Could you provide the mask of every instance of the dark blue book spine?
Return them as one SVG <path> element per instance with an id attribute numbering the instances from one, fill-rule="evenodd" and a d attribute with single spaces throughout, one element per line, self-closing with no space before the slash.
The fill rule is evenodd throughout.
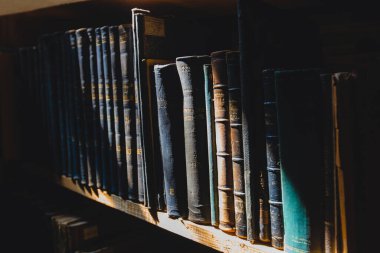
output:
<path id="1" fill-rule="evenodd" d="M 102 44 L 103 62 L 105 90 L 105 103 L 107 114 L 106 112 L 108 135 L 107 134 L 108 162 L 109 169 L 110 187 L 110 192 L 114 194 L 118 193 L 116 177 L 117 173 L 116 168 L 115 137 L 114 113 L 113 104 L 113 90 L 112 83 L 111 64 L 110 53 L 109 30 L 109 26 L 105 26 L 101 28 Z"/>
<path id="2" fill-rule="evenodd" d="M 123 93 L 121 75 L 120 48 L 120 42 L 119 35 L 118 26 L 110 26 L 109 29 L 110 51 L 112 84 L 113 94 L 112 93 L 113 101 L 114 118 L 115 134 L 115 142 L 116 162 L 116 166 L 117 172 L 115 182 L 119 183 L 118 184 L 118 194 L 122 197 L 126 197 L 127 187 L 127 175 L 125 147 L 124 119 L 123 112 Z"/>
<path id="3" fill-rule="evenodd" d="M 90 66 L 91 100 L 91 104 L 92 118 L 90 126 L 92 129 L 92 136 L 91 136 L 93 147 L 93 151 L 91 155 L 92 158 L 96 181 L 96 187 L 101 189 L 101 158 L 100 135 L 99 112 L 98 73 L 97 72 L 96 38 L 95 37 L 95 32 L 93 28 L 87 28 L 87 33 L 89 41 L 89 62 Z"/>
<path id="4" fill-rule="evenodd" d="M 134 201 L 138 200 L 137 191 L 137 168 L 136 145 L 136 124 L 134 91 L 133 78 L 133 42 L 132 29 L 130 25 L 120 25 L 119 28 L 120 55 L 123 97 L 124 127 L 125 135 L 127 176 L 128 199 Z"/>
<path id="5" fill-rule="evenodd" d="M 82 184 L 87 184 L 87 172 L 85 150 L 84 136 L 83 125 L 83 117 L 81 103 L 81 98 L 82 94 L 81 90 L 79 72 L 79 67 L 77 47 L 77 41 L 76 37 L 75 30 L 70 30 L 72 31 L 68 31 L 70 39 L 71 53 L 71 60 L 72 82 L 72 89 L 74 97 L 74 102 L 73 100 L 74 107 L 75 121 L 76 137 L 77 135 L 76 143 L 78 154 L 79 174 L 79 178 Z"/>
<path id="6" fill-rule="evenodd" d="M 210 63 L 203 66 L 204 73 L 205 85 L 205 105 L 206 111 L 207 133 L 208 153 L 208 157 L 210 188 L 210 198 L 211 220 L 211 224 L 216 227 L 220 226 L 219 225 L 218 188 L 217 190 L 218 180 L 217 175 L 216 152 L 215 126 L 214 122 L 215 118 L 214 113 L 212 81 L 212 72 Z"/>
<path id="7" fill-rule="evenodd" d="M 92 121 L 91 86 L 90 74 L 89 51 L 89 40 L 86 28 L 82 28 L 77 30 L 76 31 L 77 47 L 78 57 L 80 82 L 81 98 L 81 109 L 83 130 L 83 134 L 85 150 L 85 155 L 87 179 L 87 185 L 91 187 L 96 183 L 95 171 L 93 169 L 93 165 L 91 157 L 91 153 L 93 152 L 93 145 L 91 135 L 92 137 L 92 128 L 90 128 L 90 122 Z"/>
<path id="8" fill-rule="evenodd" d="M 265 124 L 266 145 L 268 178 L 268 183 L 271 225 L 271 242 L 272 246 L 279 249 L 283 249 L 283 237 L 284 235 L 282 203 L 281 181 L 279 151 L 279 145 L 277 125 L 277 109 L 275 91 L 274 69 L 268 69 L 263 71 L 262 79 L 263 79 L 264 102 Z"/>
<path id="9" fill-rule="evenodd" d="M 308 252 L 323 252 L 324 221 L 323 217 L 324 199 L 324 158 L 323 143 L 324 139 L 323 122 L 322 87 L 320 80 L 320 74 L 318 70 L 310 69 L 311 70 L 275 71 L 275 89 L 277 101 L 278 130 L 280 149 L 281 172 L 284 224 L 284 250 L 289 253 Z"/>
<path id="10" fill-rule="evenodd" d="M 175 63 L 166 65 L 155 65 L 154 69 L 155 77 L 159 131 L 159 138 L 161 146 L 160 152 L 161 152 L 167 211 L 169 217 L 176 218 L 184 215 L 186 208 L 186 174 L 185 148 L 183 136 L 184 131 L 183 122 L 183 97 L 177 95 L 181 93 L 181 85 Z"/>
<path id="11" fill-rule="evenodd" d="M 99 114 L 99 120 L 98 125 L 100 126 L 99 133 L 100 137 L 99 142 L 101 154 L 101 165 L 100 163 L 101 171 L 101 186 L 103 190 L 109 190 L 109 176 L 108 169 L 109 171 L 108 148 L 108 143 L 107 139 L 108 134 L 107 119 L 106 114 L 107 116 L 105 97 L 104 69 L 103 62 L 103 54 L 102 43 L 101 28 L 95 28 L 96 45 L 97 67 L 98 94 Z"/>
<path id="12" fill-rule="evenodd" d="M 185 149 L 188 203 L 188 219 L 196 223 L 203 224 L 210 224 L 211 220 L 210 201 L 209 175 L 207 170 L 208 162 L 207 137 L 207 131 L 205 107 L 204 80 L 203 65 L 210 63 L 210 56 L 190 56 L 188 57 L 180 57 L 176 59 L 176 65 L 180 78 L 184 100 L 183 104 L 184 124 Z"/>

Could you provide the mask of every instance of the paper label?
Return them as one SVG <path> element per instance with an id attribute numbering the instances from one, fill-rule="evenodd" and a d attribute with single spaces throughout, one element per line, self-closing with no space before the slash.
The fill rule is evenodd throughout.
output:
<path id="1" fill-rule="evenodd" d="M 157 18 L 148 16 L 145 16 L 144 23 L 144 30 L 145 35 L 164 37 L 165 37 L 165 24 L 164 19 Z"/>

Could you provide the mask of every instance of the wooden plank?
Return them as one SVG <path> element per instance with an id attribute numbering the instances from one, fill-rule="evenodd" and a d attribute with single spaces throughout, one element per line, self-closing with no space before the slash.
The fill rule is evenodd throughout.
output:
<path id="1" fill-rule="evenodd" d="M 165 212 L 153 212 L 142 205 L 126 200 L 114 195 L 110 195 L 102 190 L 90 188 L 81 185 L 74 181 L 70 178 L 62 176 L 57 181 L 57 183 L 65 188 L 80 194 L 85 197 L 119 210 L 169 231 L 222 252 L 263 253 L 277 253 L 284 252 L 274 248 L 264 245 L 250 243 L 233 235 L 227 234 L 211 226 L 207 226 L 199 225 L 183 219 L 170 219 Z"/>

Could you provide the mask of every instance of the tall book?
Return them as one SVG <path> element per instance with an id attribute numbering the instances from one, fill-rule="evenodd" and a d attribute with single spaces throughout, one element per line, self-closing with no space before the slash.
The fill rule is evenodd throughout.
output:
<path id="1" fill-rule="evenodd" d="M 107 138 L 108 134 L 107 117 L 107 111 L 105 97 L 106 99 L 105 92 L 104 73 L 103 58 L 102 39 L 101 32 L 101 28 L 95 28 L 96 53 L 97 61 L 97 78 L 98 94 L 99 114 L 99 142 L 101 154 L 101 165 L 100 163 L 101 171 L 101 186 L 103 190 L 109 190 L 109 174 L 108 172 L 110 168 L 108 164 L 109 163 L 108 146 Z"/>
<path id="2" fill-rule="evenodd" d="M 289 252 L 322 252 L 324 231 L 323 224 L 323 211 L 324 199 L 323 195 L 324 185 L 323 119 L 322 90 L 319 71 L 315 69 L 305 69 L 307 70 L 275 71 L 275 77 L 278 118 L 278 129 L 280 149 L 281 173 L 281 178 L 283 198 L 284 227 L 285 231 L 284 240 L 284 251 Z"/>
<path id="3" fill-rule="evenodd" d="M 118 26 L 110 26 L 109 29 L 110 53 L 111 65 L 112 89 L 113 93 L 112 95 L 113 101 L 114 123 L 115 131 L 115 138 L 116 168 L 117 181 L 118 187 L 118 194 L 122 197 L 126 197 L 127 185 L 127 175 L 125 147 L 124 125 L 123 96 L 123 90 L 121 76 L 120 46 L 119 39 Z"/>
<path id="4" fill-rule="evenodd" d="M 205 112 L 205 103 L 204 84 L 203 65 L 210 63 L 210 56 L 188 56 L 186 57 L 180 57 L 176 58 L 176 63 L 181 83 L 184 102 L 183 101 L 184 124 L 185 149 L 186 165 L 187 186 L 188 208 L 188 219 L 196 223 L 203 224 L 210 224 L 211 220 L 209 191 L 209 177 L 207 168 L 208 164 L 207 149 L 207 143 L 203 140 L 207 140 L 207 126 L 205 121 L 206 117 Z"/>
<path id="5" fill-rule="evenodd" d="M 238 51 L 226 52 L 226 58 L 228 82 L 229 108 L 230 127 L 231 135 L 231 152 L 233 176 L 234 200 L 235 217 L 236 235 L 242 238 L 246 238 L 247 236 L 245 201 L 244 167 L 244 163 L 242 143 L 241 104 L 240 81 L 240 55 Z"/>
<path id="6" fill-rule="evenodd" d="M 226 53 L 230 51 L 219 51 L 211 53 L 211 61 L 213 80 L 213 90 L 214 102 L 215 122 L 216 150 L 218 177 L 219 211 L 219 228 L 226 232 L 235 232 L 234 202 L 233 189 L 233 179 L 231 153 L 231 147 L 230 124 L 228 102 L 228 83 L 226 59 Z"/>
<path id="7" fill-rule="evenodd" d="M 216 149 L 215 128 L 214 119 L 215 121 L 214 108 L 213 93 L 212 74 L 211 63 L 203 65 L 205 84 L 205 104 L 206 112 L 207 132 L 208 154 L 209 177 L 210 189 L 210 198 L 211 220 L 211 224 L 216 227 L 220 226 L 219 225 L 218 190 L 217 166 L 216 161 Z"/>
<path id="8" fill-rule="evenodd" d="M 119 25 L 119 32 L 121 71 L 123 95 L 124 128 L 125 132 L 126 157 L 127 175 L 128 199 L 135 201 L 138 199 L 137 192 L 138 192 L 137 185 L 137 165 L 136 142 L 136 125 L 135 102 L 133 79 L 133 42 L 132 29 L 131 25 Z"/>
<path id="9" fill-rule="evenodd" d="M 103 70 L 105 89 L 105 101 L 106 113 L 107 131 L 108 129 L 107 140 L 108 162 L 107 164 L 109 168 L 108 170 L 108 174 L 110 185 L 109 191 L 114 194 L 118 193 L 117 186 L 117 174 L 116 167 L 115 138 L 114 111 L 113 104 L 113 90 L 112 81 L 111 66 L 110 51 L 109 30 L 109 26 L 102 26 L 101 29 L 102 46 L 103 66 Z"/>
<path id="10" fill-rule="evenodd" d="M 93 151 L 91 155 L 93 162 L 94 172 L 95 170 L 96 186 L 97 188 L 101 188 L 101 152 L 100 135 L 99 112 L 99 98 L 98 79 L 97 64 L 96 43 L 96 39 L 95 30 L 92 28 L 87 28 L 87 33 L 89 41 L 89 53 L 90 75 L 91 97 L 91 101 L 92 119 L 90 119 L 92 131 L 92 136 L 91 136 L 93 147 Z"/>
<path id="11" fill-rule="evenodd" d="M 93 165 L 91 159 L 91 154 L 93 150 L 93 145 L 92 140 L 90 137 L 92 132 L 90 128 L 90 124 L 89 120 L 92 120 L 91 87 L 89 55 L 89 40 L 86 28 L 82 28 L 77 30 L 76 31 L 77 47 L 78 57 L 78 61 L 80 81 L 80 102 L 82 119 L 84 144 L 85 148 L 86 165 L 87 185 L 90 187 L 97 183 L 96 182 L 95 174 L 93 170 Z"/>
<path id="12" fill-rule="evenodd" d="M 175 63 L 164 65 L 155 65 L 154 69 L 157 103 L 157 111 L 159 127 L 160 150 L 162 159 L 162 166 L 164 178 L 164 182 L 166 201 L 167 212 L 170 218 L 175 218 L 180 217 L 185 215 L 186 207 L 186 174 L 185 147 L 183 135 L 184 131 L 183 122 L 183 97 L 177 95 L 182 93 L 181 85 Z"/>
<path id="13" fill-rule="evenodd" d="M 265 130 L 267 159 L 268 181 L 270 211 L 271 229 L 271 242 L 272 246 L 279 249 L 283 249 L 283 238 L 284 234 L 283 217 L 283 209 L 281 185 L 280 158 L 279 160 L 279 146 L 277 120 L 277 108 L 275 88 L 275 79 L 274 77 L 275 69 L 265 69 L 262 74 L 262 79 L 264 95 Z"/>

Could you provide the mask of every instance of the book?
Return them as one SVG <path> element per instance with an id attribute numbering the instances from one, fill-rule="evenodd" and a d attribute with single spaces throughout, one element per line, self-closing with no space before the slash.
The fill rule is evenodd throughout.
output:
<path id="1" fill-rule="evenodd" d="M 137 185 L 137 165 L 136 142 L 136 125 L 135 102 L 133 79 L 134 74 L 133 69 L 133 42 L 132 29 L 131 25 L 119 25 L 120 51 L 121 73 L 123 93 L 123 101 L 124 123 L 126 150 L 126 155 L 128 199 L 136 202 L 138 198 L 137 193 L 138 192 Z"/>
<path id="2" fill-rule="evenodd" d="M 277 120 L 277 106 L 275 88 L 275 69 L 265 69 L 262 74 L 262 80 L 264 95 L 265 130 L 268 178 L 268 185 L 269 195 L 271 230 L 271 242 L 272 246 L 279 249 L 283 249 L 284 230 L 283 219 L 283 209 L 281 185 L 280 158 L 279 160 L 279 146 Z"/>
<path id="3" fill-rule="evenodd" d="M 97 64 L 96 40 L 95 29 L 91 28 L 87 28 L 87 33 L 89 41 L 89 55 L 90 73 L 91 99 L 92 119 L 90 120 L 92 129 L 92 136 L 91 138 L 93 142 L 93 151 L 91 155 L 93 161 L 94 171 L 95 171 L 96 185 L 97 188 L 101 188 L 102 183 L 101 180 L 101 163 L 102 161 L 100 135 L 100 131 L 101 131 L 99 119 L 99 96 L 98 79 Z"/>
<path id="4" fill-rule="evenodd" d="M 229 114 L 228 101 L 228 83 L 226 59 L 226 53 L 230 51 L 219 51 L 211 53 L 211 61 L 213 80 L 213 91 L 214 101 L 215 123 L 216 149 L 218 176 L 219 211 L 219 229 L 226 232 L 235 232 L 234 202 L 233 189 L 233 179 L 231 153 L 231 143 Z"/>
<path id="5" fill-rule="evenodd" d="M 118 184 L 118 195 L 125 198 L 127 194 L 127 172 L 126 163 L 124 123 L 123 96 L 123 90 L 121 76 L 120 46 L 119 39 L 119 31 L 118 26 L 109 26 L 110 58 L 111 67 L 112 89 L 113 93 L 112 95 L 113 103 L 114 121 L 115 135 L 116 170 L 116 174 L 117 180 L 114 182 Z"/>
<path id="6" fill-rule="evenodd" d="M 172 218 L 177 218 L 186 215 L 186 176 L 185 147 L 183 135 L 184 134 L 183 119 L 183 97 L 177 95 L 182 93 L 181 85 L 175 63 L 171 64 L 154 66 L 155 81 L 157 104 L 157 111 L 159 127 L 160 150 L 162 159 L 162 167 L 163 171 L 167 214 Z"/>
<path id="7" fill-rule="evenodd" d="M 95 174 L 93 168 L 93 164 L 91 158 L 91 154 L 93 151 L 93 144 L 90 138 L 92 135 L 91 129 L 89 124 L 92 119 L 91 100 L 91 88 L 89 54 L 89 40 L 86 27 L 76 30 L 77 50 L 78 56 L 78 60 L 80 83 L 80 113 L 81 113 L 84 149 L 86 173 L 87 178 L 86 182 L 88 186 L 92 187 L 96 181 Z"/>
<path id="8" fill-rule="evenodd" d="M 232 162 L 234 194 L 235 223 L 236 229 L 236 235 L 241 238 L 247 238 L 246 213 L 244 174 L 244 161 L 242 143 L 241 105 L 240 80 L 240 55 L 238 51 L 232 51 L 226 53 L 227 74 L 228 80 L 229 113 L 231 137 L 231 152 Z"/>
<path id="9" fill-rule="evenodd" d="M 324 191 L 323 123 L 322 88 L 320 80 L 320 71 L 316 69 L 303 69 L 305 70 L 275 71 L 275 78 L 277 106 L 279 143 L 280 147 L 281 175 L 284 224 L 284 251 L 289 252 L 321 252 L 323 248 L 323 237 L 324 233 L 323 220 Z"/>
<path id="10" fill-rule="evenodd" d="M 104 26 L 100 28 L 101 30 L 102 47 L 103 65 L 103 70 L 105 90 L 105 101 L 106 113 L 107 131 L 108 129 L 107 138 L 107 144 L 108 162 L 107 167 L 108 165 L 109 189 L 110 193 L 117 194 L 118 192 L 117 169 L 116 171 L 115 134 L 114 116 L 113 99 L 113 90 L 112 81 L 111 66 L 110 51 L 109 30 L 109 26 Z"/>
<path id="11" fill-rule="evenodd" d="M 212 75 L 211 63 L 203 65 L 205 84 L 205 102 L 206 114 L 207 132 L 208 154 L 209 177 L 210 189 L 210 198 L 211 220 L 211 224 L 215 227 L 219 226 L 218 189 L 217 187 L 218 183 L 216 157 L 216 151 L 215 128 L 215 122 L 213 94 Z"/>
<path id="12" fill-rule="evenodd" d="M 207 126 L 205 121 L 206 117 L 205 110 L 205 99 L 204 88 L 200 85 L 204 85 L 203 65 L 210 63 L 210 56 L 189 56 L 185 57 L 180 57 L 176 58 L 176 64 L 181 83 L 184 102 L 183 103 L 184 125 L 185 150 L 187 185 L 188 209 L 188 220 L 201 224 L 210 224 L 211 220 L 209 189 L 209 179 L 208 170 L 204 169 L 208 167 L 207 147 L 207 143 L 203 140 L 207 140 Z"/>
<path id="13" fill-rule="evenodd" d="M 108 161 L 109 157 L 107 137 L 108 135 L 107 116 L 107 111 L 105 99 L 106 98 L 105 93 L 104 73 L 103 58 L 102 39 L 101 32 L 101 28 L 95 28 L 96 53 L 97 59 L 97 77 L 99 113 L 99 137 L 100 135 L 99 142 L 101 154 L 101 165 L 100 163 L 101 171 L 101 188 L 104 190 L 109 190 L 109 176 L 108 169 L 109 171 Z"/>

